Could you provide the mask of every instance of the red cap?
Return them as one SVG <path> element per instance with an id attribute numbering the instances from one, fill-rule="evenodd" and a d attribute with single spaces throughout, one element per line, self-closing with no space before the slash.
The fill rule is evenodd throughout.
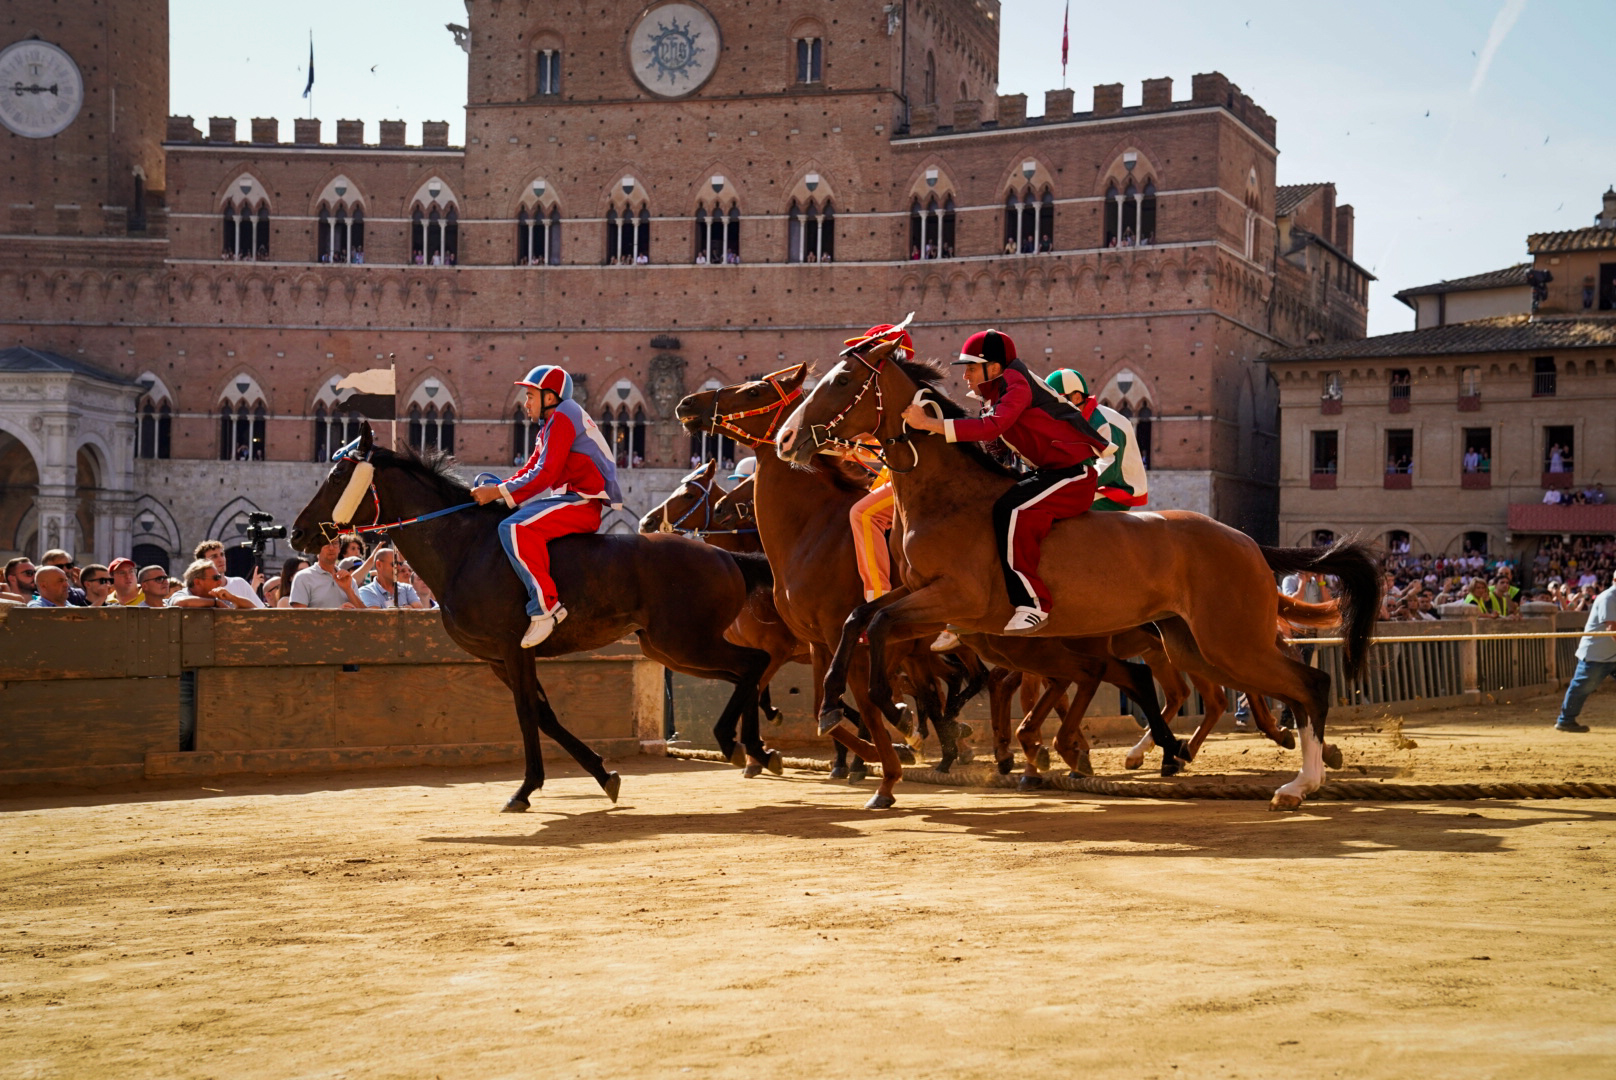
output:
<path id="1" fill-rule="evenodd" d="M 125 557 L 120 557 L 112 561 L 108 567 L 109 573 L 116 572 L 121 566 L 127 566 L 133 568 L 137 566 L 132 559 Z"/>
<path id="2" fill-rule="evenodd" d="M 1004 365 L 1017 359 L 1016 347 L 1012 339 L 1007 335 L 994 329 L 990 329 L 971 335 L 962 347 L 959 358 L 954 364 L 979 363 L 997 363 Z"/>
<path id="3" fill-rule="evenodd" d="M 843 341 L 845 346 L 857 346 L 874 339 L 892 340 L 886 333 L 894 329 L 894 324 L 887 323 L 873 326 L 863 334 Z M 900 331 L 896 339 L 900 346 L 910 356 L 914 356 L 914 346 L 908 331 Z"/>

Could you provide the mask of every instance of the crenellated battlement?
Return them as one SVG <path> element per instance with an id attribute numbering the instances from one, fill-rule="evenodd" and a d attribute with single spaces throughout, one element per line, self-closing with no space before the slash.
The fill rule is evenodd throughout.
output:
<path id="1" fill-rule="evenodd" d="M 417 149 L 436 150 L 461 149 L 449 145 L 447 121 L 426 121 L 421 124 L 421 141 L 412 145 L 407 141 L 407 122 L 400 120 L 379 121 L 378 142 L 366 143 L 365 122 L 361 120 L 336 120 L 335 142 L 322 142 L 322 121 L 317 118 L 297 118 L 293 120 L 292 138 L 290 142 L 282 142 L 280 121 L 276 118 L 253 118 L 250 122 L 250 140 L 240 141 L 238 121 L 232 117 L 209 117 L 206 136 L 198 127 L 194 118 L 189 116 L 168 116 L 165 141 L 167 145 L 221 145 L 323 147 L 350 149 Z"/>
<path id="2" fill-rule="evenodd" d="M 932 105 L 916 105 L 910 112 L 909 136 L 928 136 L 980 130 L 1008 129 L 1123 117 L 1132 117 L 1211 106 L 1225 108 L 1271 145 L 1276 145 L 1276 125 L 1273 118 L 1220 72 L 1194 74 L 1189 98 L 1173 100 L 1173 80 L 1168 77 L 1143 80 L 1141 105 L 1123 107 L 1123 83 L 1100 84 L 1093 87 L 1093 102 L 1089 112 L 1074 112 L 1074 91 L 1067 89 L 1046 91 L 1043 116 L 1027 116 L 1027 96 L 1023 94 L 998 95 L 994 118 L 984 119 L 983 101 L 957 101 L 948 114 Z"/>

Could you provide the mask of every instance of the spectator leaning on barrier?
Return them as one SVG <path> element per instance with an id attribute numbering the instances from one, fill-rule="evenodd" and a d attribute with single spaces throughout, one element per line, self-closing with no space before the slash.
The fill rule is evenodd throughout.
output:
<path id="1" fill-rule="evenodd" d="M 1569 684 L 1555 727 L 1558 731 L 1583 733 L 1589 730 L 1588 726 L 1579 722 L 1578 718 L 1587 699 L 1603 682 L 1607 676 L 1616 677 L 1616 638 L 1585 636 L 1580 640 L 1576 653 L 1578 664 Z M 1612 584 L 1596 597 L 1589 609 L 1589 616 L 1584 628 L 1585 634 L 1616 630 L 1616 584 Z"/>
<path id="2" fill-rule="evenodd" d="M 352 582 L 352 574 L 339 568 L 337 562 L 340 544 L 335 541 L 324 544 L 319 550 L 316 563 L 299 572 L 293 579 L 290 604 L 295 608 L 340 609 L 346 608 L 355 609 L 364 607 L 364 603 L 359 597 Z"/>
<path id="3" fill-rule="evenodd" d="M 36 585 L 38 592 L 27 605 L 32 608 L 57 608 L 69 606 L 68 600 L 69 582 L 66 572 L 62 568 L 54 566 L 42 566 L 37 570 Z"/>
<path id="4" fill-rule="evenodd" d="M 108 568 L 112 578 L 112 593 L 107 599 L 107 606 L 138 606 L 143 604 L 145 595 L 138 582 L 138 568 L 132 559 L 121 557 L 112 561 Z"/>
<path id="5" fill-rule="evenodd" d="M 84 568 L 81 574 L 81 586 L 87 598 L 89 607 L 108 607 L 113 583 L 113 577 L 106 567 L 96 564 L 90 564 Z"/>
<path id="6" fill-rule="evenodd" d="M 176 608 L 218 608 L 250 610 L 255 606 L 245 598 L 236 594 L 228 589 L 223 575 L 209 558 L 198 558 L 184 572 L 184 588 L 174 593 L 168 600 L 166 606 Z"/>
<path id="7" fill-rule="evenodd" d="M 399 580 L 397 575 L 398 565 L 397 553 L 391 548 L 382 546 L 374 554 L 375 576 L 371 581 L 359 588 L 358 593 L 368 608 L 396 608 L 423 609 L 427 606 L 411 585 Z"/>
<path id="8" fill-rule="evenodd" d="M 78 581 L 78 570 L 71 555 L 63 549 L 52 549 L 45 552 L 41 560 L 41 565 L 60 568 L 67 575 L 69 583 L 68 605 L 77 607 L 88 606 L 88 601 Z"/>
<path id="9" fill-rule="evenodd" d="M 18 557 L 7 561 L 4 572 L 5 576 L 4 592 L 0 594 L 5 599 L 27 604 L 35 594 L 35 567 L 28 557 Z"/>
<path id="10" fill-rule="evenodd" d="M 169 593 L 169 581 L 167 572 L 162 566 L 150 565 L 139 570 L 137 581 L 142 591 L 142 602 L 139 606 L 154 608 L 164 607 Z"/>
<path id="11" fill-rule="evenodd" d="M 196 546 L 193 553 L 194 559 L 208 559 L 219 573 L 227 589 L 235 595 L 248 601 L 248 606 L 257 608 L 265 606 L 255 590 L 262 579 L 262 573 L 255 568 L 254 579 L 251 583 L 241 577 L 227 576 L 224 544 L 217 540 L 205 540 Z"/>

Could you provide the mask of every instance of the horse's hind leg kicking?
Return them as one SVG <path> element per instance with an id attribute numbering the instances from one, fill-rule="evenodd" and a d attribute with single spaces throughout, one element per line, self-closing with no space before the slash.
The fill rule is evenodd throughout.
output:
<path id="1" fill-rule="evenodd" d="M 617 801 L 621 783 L 618 773 L 606 770 L 602 758 L 562 725 L 553 710 L 537 676 L 536 661 L 532 654 L 519 648 L 503 665 L 493 665 L 496 672 L 513 692 L 524 743 L 525 769 L 523 783 L 503 808 L 505 812 L 523 812 L 530 808 L 529 796 L 544 784 L 544 771 L 539 734 L 546 735 L 559 745 L 598 782 L 613 803 Z"/>

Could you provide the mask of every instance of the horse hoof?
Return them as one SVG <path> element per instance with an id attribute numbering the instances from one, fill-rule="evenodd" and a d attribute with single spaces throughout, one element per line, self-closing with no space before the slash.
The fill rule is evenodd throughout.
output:
<path id="1" fill-rule="evenodd" d="M 915 732 L 915 724 L 912 711 L 908 707 L 907 702 L 897 702 L 894 706 L 894 711 L 898 714 L 898 718 L 892 725 L 907 738 Z"/>
<path id="2" fill-rule="evenodd" d="M 604 792 L 609 798 L 613 804 L 617 803 L 621 786 L 621 776 L 613 770 L 601 785 Z"/>
<path id="3" fill-rule="evenodd" d="M 1078 776 L 1091 777 L 1095 775 L 1088 751 L 1078 751 L 1076 767 L 1071 774 L 1074 778 Z"/>
<path id="4" fill-rule="evenodd" d="M 781 710 L 772 706 L 764 707 L 764 713 L 769 722 L 773 724 L 781 724 L 783 714 Z"/>
<path id="5" fill-rule="evenodd" d="M 1137 756 L 1130 755 L 1125 758 L 1124 764 L 1126 769 L 1131 770 L 1138 770 L 1142 766 L 1144 759 L 1143 753 Z"/>
<path id="6" fill-rule="evenodd" d="M 769 752 L 766 762 L 766 769 L 772 774 L 778 776 L 783 775 L 783 754 L 777 750 Z"/>
<path id="7" fill-rule="evenodd" d="M 530 807 L 530 803 L 525 799 L 520 799 L 513 797 L 504 805 L 501 812 L 506 813 L 523 813 L 528 811 Z"/>
<path id="8" fill-rule="evenodd" d="M 748 762 L 743 769 L 743 778 L 748 779 L 756 778 L 762 773 L 763 767 L 754 762 Z"/>
<path id="9" fill-rule="evenodd" d="M 849 784 L 859 784 L 865 781 L 868 777 L 868 770 L 866 766 L 860 765 L 849 770 L 848 775 L 848 780 Z"/>
<path id="10" fill-rule="evenodd" d="M 996 766 L 1000 775 L 1008 775 L 1012 772 L 1014 762 L 1013 757 L 1007 757 L 997 761 Z"/>
<path id="11" fill-rule="evenodd" d="M 963 722 L 958 722 L 956 728 L 955 741 L 958 742 L 968 739 L 974 732 L 974 728 L 970 724 Z"/>
<path id="12" fill-rule="evenodd" d="M 1343 755 L 1339 747 L 1333 744 L 1325 743 L 1322 751 L 1323 761 L 1327 768 L 1338 770 L 1342 768 L 1344 762 Z"/>
<path id="13" fill-rule="evenodd" d="M 1276 791 L 1271 800 L 1269 810 L 1274 811 L 1294 811 L 1300 808 L 1303 801 L 1302 797 L 1298 795 Z"/>
<path id="14" fill-rule="evenodd" d="M 847 779 L 849 775 L 849 769 L 845 766 L 834 766 L 830 771 L 828 779 L 837 780 Z"/>
<path id="15" fill-rule="evenodd" d="M 743 748 L 737 745 L 730 753 L 728 759 L 730 764 L 737 768 L 744 768 L 747 763 L 747 757 Z"/>
<path id="16" fill-rule="evenodd" d="M 1281 729 L 1277 740 L 1277 743 L 1285 749 L 1292 750 L 1296 748 L 1296 740 L 1294 732 L 1290 729 Z"/>
<path id="17" fill-rule="evenodd" d="M 1169 754 L 1164 754 L 1160 775 L 1164 777 L 1172 777 L 1181 772 L 1189 763 L 1183 758 Z"/>
<path id="18" fill-rule="evenodd" d="M 1035 763 L 1037 768 L 1041 771 L 1047 771 L 1051 765 L 1051 759 L 1047 747 L 1040 745 L 1035 757 Z"/>
<path id="19" fill-rule="evenodd" d="M 916 757 L 913 751 L 908 745 L 900 743 L 894 745 L 894 752 L 901 764 L 911 765 L 915 763 Z"/>
<path id="20" fill-rule="evenodd" d="M 896 801 L 895 796 L 878 792 L 865 803 L 865 810 L 881 810 L 888 809 L 894 806 Z"/>
<path id="21" fill-rule="evenodd" d="M 945 754 L 934 768 L 936 772 L 943 774 L 948 774 L 952 766 L 957 759 L 957 754 Z"/>
<path id="22" fill-rule="evenodd" d="M 962 764 L 970 764 L 975 760 L 974 751 L 970 746 L 959 746 L 957 749 L 956 760 Z"/>
<path id="23" fill-rule="evenodd" d="M 1028 775 L 1023 775 L 1019 780 L 1017 786 L 1019 791 L 1033 791 L 1038 790 L 1044 787 L 1044 781 L 1042 776 Z"/>
<path id="24" fill-rule="evenodd" d="M 834 728 L 844 722 L 845 717 L 841 708 L 837 707 L 832 707 L 825 710 L 819 718 L 818 731 L 821 736 L 829 735 Z"/>

